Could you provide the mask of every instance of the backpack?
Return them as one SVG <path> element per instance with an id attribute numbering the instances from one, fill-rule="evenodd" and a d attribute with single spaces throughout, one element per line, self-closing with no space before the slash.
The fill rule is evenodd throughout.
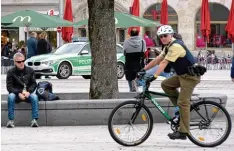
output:
<path id="1" fill-rule="evenodd" d="M 45 101 L 49 101 L 58 100 L 60 99 L 57 95 L 52 92 L 52 84 L 50 82 L 46 81 L 41 81 L 43 82 L 39 82 L 37 85 L 36 95 L 37 94 L 39 98 L 39 99 L 43 99 Z"/>
<path id="2" fill-rule="evenodd" d="M 188 61 L 189 59 L 190 63 L 194 64 L 192 66 L 188 67 L 188 71 L 190 75 L 194 76 L 195 75 L 199 76 L 204 75 L 204 74 L 207 70 L 204 66 L 196 64 L 194 59 L 191 53 L 190 54 L 191 57 L 188 57 Z M 177 43 L 181 45 L 184 49 L 185 51 L 189 51 L 187 47 L 184 45 L 183 41 L 178 39 L 178 40 L 173 41 L 169 46 L 168 48 L 169 50 L 169 47 L 175 43 Z M 167 49 L 166 52 L 167 54 Z"/>

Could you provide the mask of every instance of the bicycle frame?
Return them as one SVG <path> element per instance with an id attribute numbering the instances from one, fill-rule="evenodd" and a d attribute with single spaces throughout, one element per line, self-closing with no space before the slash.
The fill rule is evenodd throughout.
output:
<path id="1" fill-rule="evenodd" d="M 148 98 L 151 102 L 151 103 L 155 105 L 155 106 L 160 112 L 168 121 L 172 121 L 172 117 L 169 116 L 168 114 L 169 113 L 165 111 L 157 101 L 156 99 L 151 96 L 151 94 L 160 96 L 169 97 L 171 97 L 168 94 L 159 92 L 149 91 L 147 88 L 143 93 L 139 94 L 146 98 Z M 206 118 L 202 117 L 204 116 L 202 115 L 196 110 L 195 110 L 200 117 L 204 120 L 207 121 Z M 189 126 L 199 126 L 199 124 L 192 124 Z M 206 110 L 206 114 L 207 118 L 208 118 L 207 108 Z M 138 113 L 137 112 L 135 116 L 139 113 L 139 111 L 137 111 Z M 212 115 L 215 116 L 216 116 L 216 114 Z M 204 98 L 203 101 L 205 101 Z M 193 104 L 190 105 L 193 106 Z M 136 117 L 134 117 L 134 118 L 135 119 Z M 206 106 L 205 107 L 206 109 Z"/>
<path id="2" fill-rule="evenodd" d="M 161 113 L 168 121 L 170 121 L 173 119 L 167 114 L 169 113 L 165 111 L 157 101 L 156 99 L 151 96 L 151 94 L 156 95 L 162 96 L 169 97 L 169 95 L 165 93 L 157 92 L 146 90 L 145 91 L 143 94 L 143 96 L 149 99 Z"/>

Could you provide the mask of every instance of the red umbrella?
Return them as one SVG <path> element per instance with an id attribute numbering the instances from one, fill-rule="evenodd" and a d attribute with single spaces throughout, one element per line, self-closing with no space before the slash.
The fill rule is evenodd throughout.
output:
<path id="1" fill-rule="evenodd" d="M 133 4 L 131 8 L 131 14 L 135 16 L 139 16 L 140 14 L 140 4 L 139 0 L 134 0 Z M 128 29 L 128 33 L 130 33 L 131 29 L 132 29 L 132 27 Z M 138 31 L 140 31 L 140 27 L 134 27 L 137 28 Z"/>
<path id="2" fill-rule="evenodd" d="M 66 3 L 64 13 L 64 20 L 67 20 L 73 22 L 73 17 L 72 13 L 73 15 L 72 10 L 72 5 L 71 0 L 66 0 Z M 64 41 L 69 42 L 72 40 L 73 28 L 74 27 L 62 27 L 62 37 Z"/>
<path id="3" fill-rule="evenodd" d="M 161 14 L 160 19 L 160 23 L 165 25 L 168 24 L 168 7 L 167 0 L 163 0 L 161 7 L 161 11 L 160 16 Z"/>
<path id="4" fill-rule="evenodd" d="M 209 36 L 211 31 L 210 26 L 210 16 L 209 5 L 208 0 L 202 0 L 201 17 L 201 32 L 204 37 L 206 37 L 206 40 L 210 41 L 209 40 Z"/>
<path id="5" fill-rule="evenodd" d="M 230 38 L 234 44 L 234 0 L 232 0 L 231 10 L 230 11 L 228 21 L 226 28 L 226 30 L 228 33 L 228 38 Z"/>

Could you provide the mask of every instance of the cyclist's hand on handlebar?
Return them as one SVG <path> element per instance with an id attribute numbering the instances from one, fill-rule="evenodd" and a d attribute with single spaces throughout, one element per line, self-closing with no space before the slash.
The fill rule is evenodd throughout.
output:
<path id="1" fill-rule="evenodd" d="M 150 82 L 151 82 L 157 79 L 157 76 L 151 76 L 145 81 Z"/>
<path id="2" fill-rule="evenodd" d="M 137 74 L 137 78 L 141 78 L 146 74 L 146 70 L 145 72 L 144 68 L 140 70 Z"/>
<path id="3" fill-rule="evenodd" d="M 143 68 L 139 71 L 141 72 L 145 72 L 147 71 Z"/>

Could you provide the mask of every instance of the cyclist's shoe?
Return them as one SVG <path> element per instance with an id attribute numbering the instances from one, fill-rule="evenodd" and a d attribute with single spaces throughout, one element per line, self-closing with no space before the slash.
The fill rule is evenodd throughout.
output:
<path id="1" fill-rule="evenodd" d="M 168 137 L 173 140 L 177 139 L 186 140 L 187 138 L 187 134 L 186 133 L 182 133 L 177 131 L 177 132 L 170 133 L 169 132 Z"/>

